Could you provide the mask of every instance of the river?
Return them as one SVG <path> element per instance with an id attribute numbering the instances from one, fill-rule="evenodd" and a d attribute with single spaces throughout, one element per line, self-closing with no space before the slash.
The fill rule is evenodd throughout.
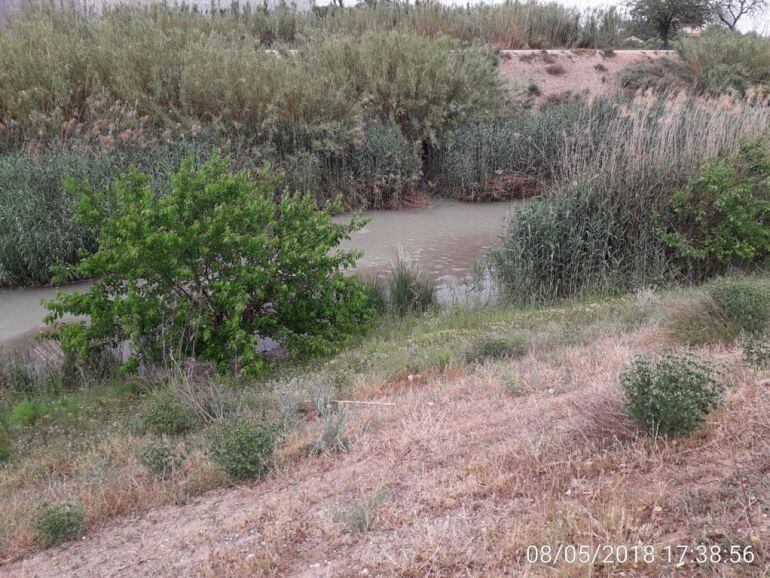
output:
<path id="1" fill-rule="evenodd" d="M 344 248 L 354 248 L 363 250 L 363 257 L 359 260 L 357 273 L 363 276 L 373 276 L 388 271 L 399 251 L 417 263 L 424 270 L 437 278 L 441 295 L 446 299 L 460 281 L 471 273 L 475 263 L 483 259 L 486 251 L 497 243 L 505 218 L 512 207 L 512 203 L 465 203 L 444 199 L 436 199 L 431 207 L 391 211 L 370 211 L 362 214 L 371 221 L 361 230 L 353 234 L 350 240 L 344 243 Z M 40 300 L 54 298 L 57 288 L 44 287 L 40 288 L 0 289 L 0 345 L 11 347 L 16 343 L 23 343 L 44 327 L 43 320 L 46 312 Z M 87 283 L 65 286 L 62 291 L 81 291 L 87 289 Z M 341 216 L 334 219 L 343 222 L 350 217 Z"/>

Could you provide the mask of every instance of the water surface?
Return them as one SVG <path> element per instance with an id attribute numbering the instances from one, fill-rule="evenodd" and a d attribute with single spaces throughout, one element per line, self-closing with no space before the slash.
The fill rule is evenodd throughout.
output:
<path id="1" fill-rule="evenodd" d="M 371 221 L 363 229 L 353 234 L 343 247 L 361 249 L 364 253 L 358 264 L 357 274 L 373 276 L 387 272 L 399 250 L 440 281 L 440 293 L 446 294 L 448 289 L 471 273 L 475 263 L 482 259 L 487 251 L 498 243 L 502 225 L 512 205 L 508 203 L 473 204 L 443 199 L 438 199 L 432 207 L 394 211 L 371 211 L 363 214 Z M 40 288 L 0 289 L 0 345 L 11 346 L 15 343 L 23 343 L 44 327 L 43 320 L 46 312 L 40 300 L 54 298 L 57 288 Z M 62 291 L 84 291 L 88 285 L 84 283 L 62 287 Z M 349 220 L 346 215 L 334 218 L 339 221 Z"/>

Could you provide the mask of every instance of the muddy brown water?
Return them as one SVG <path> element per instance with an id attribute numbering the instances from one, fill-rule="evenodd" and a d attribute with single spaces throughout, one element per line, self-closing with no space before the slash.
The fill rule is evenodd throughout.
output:
<path id="1" fill-rule="evenodd" d="M 435 200 L 432 207 L 391 211 L 372 211 L 362 214 L 371 220 L 361 231 L 353 233 L 351 240 L 345 243 L 343 247 L 362 249 L 363 256 L 358 263 L 357 275 L 374 276 L 388 271 L 399 251 L 438 279 L 441 293 L 445 296 L 473 270 L 474 264 L 482 260 L 489 249 L 498 243 L 504 221 L 512 206 L 508 203 L 473 204 L 443 199 Z M 40 301 L 55 297 L 57 288 L 0 289 L 0 345 L 7 349 L 29 342 L 44 326 L 43 321 L 46 311 Z M 66 292 L 83 291 L 89 286 L 84 283 L 67 286 L 59 289 Z M 350 217 L 341 216 L 334 219 L 343 222 Z"/>

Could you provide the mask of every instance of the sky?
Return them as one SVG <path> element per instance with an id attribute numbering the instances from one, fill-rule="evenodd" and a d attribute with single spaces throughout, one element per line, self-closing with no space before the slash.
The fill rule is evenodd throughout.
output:
<path id="1" fill-rule="evenodd" d="M 755 18 L 745 17 L 739 23 L 739 28 L 742 32 L 755 31 L 766 35 L 770 35 L 770 11 L 767 11 Z M 622 6 L 623 2 L 609 2 L 606 0 L 555 0 L 559 3 L 571 7 L 576 7 L 581 10 L 589 8 L 606 8 L 610 6 Z M 466 0 L 441 0 L 441 3 L 451 5 L 464 5 L 468 3 Z M 316 0 L 316 5 L 324 5 L 329 4 L 331 0 Z M 505 0 L 484 0 L 488 4 L 494 4 L 503 2 Z M 344 0 L 345 5 L 351 5 L 355 4 L 357 0 Z M 471 4 L 479 3 L 479 0 L 470 0 Z"/>

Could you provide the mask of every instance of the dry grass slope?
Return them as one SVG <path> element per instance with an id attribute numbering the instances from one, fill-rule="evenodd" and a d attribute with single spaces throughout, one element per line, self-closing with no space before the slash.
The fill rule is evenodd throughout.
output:
<path id="1" fill-rule="evenodd" d="M 642 437 L 624 415 L 616 378 L 627 362 L 639 353 L 657 353 L 667 345 L 658 314 L 682 298 L 629 299 L 558 308 L 537 313 L 454 319 L 456 335 L 482 321 L 486 331 L 517 325 L 525 331 L 530 347 L 525 356 L 472 365 L 451 365 L 439 372 L 399 373 L 392 371 L 399 363 L 357 373 L 351 397 L 383 404 L 352 406 L 347 432 L 352 442 L 347 452 L 308 457 L 304 448 L 318 436 L 321 420 L 310 421 L 282 447 L 278 469 L 260 484 L 210 492 L 180 505 L 169 505 L 106 524 L 81 542 L 33 555 L 4 567 L 7 576 L 60 575 L 81 577 L 111 575 L 219 576 L 502 575 L 520 576 L 653 575 L 766 575 L 770 568 L 766 546 L 770 537 L 770 385 L 768 373 L 748 370 L 733 347 L 715 346 L 699 350 L 724 364 L 731 385 L 724 406 L 709 417 L 703 429 L 688 437 L 671 440 Z M 652 565 L 626 563 L 612 567 L 560 565 L 556 570 L 527 564 L 523 553 L 528 545 L 558 544 L 655 544 L 660 560 Z M 678 569 L 660 562 L 661 547 L 699 542 L 752 545 L 758 558 L 752 567 L 687 565 Z M 145 500 L 147 507 L 169 498 L 170 487 L 150 488 L 128 461 L 121 485 L 128 501 Z M 430 318 L 413 326 L 404 350 L 440 341 L 450 322 Z M 86 457 L 97 469 L 96 455 L 123 460 L 122 439 Z M 393 335 L 367 344 L 368 351 L 382 351 Z M 205 486 L 209 466 L 198 462 L 196 478 Z M 40 490 L 30 483 L 24 500 Z M 511 395 L 510 380 L 516 381 L 517 396 Z M 8 477 L 0 485 L 10 492 Z"/>

